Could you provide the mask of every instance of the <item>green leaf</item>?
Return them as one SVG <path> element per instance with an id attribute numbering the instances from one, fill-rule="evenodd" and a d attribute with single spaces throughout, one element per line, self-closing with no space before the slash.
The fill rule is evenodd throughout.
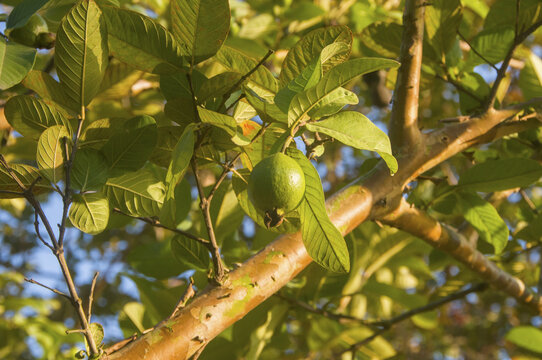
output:
<path id="1" fill-rule="evenodd" d="M 17 183 L 4 168 L 0 166 L 0 199 L 22 198 L 24 195 L 1 193 L 1 191 L 20 192 L 22 191 Z M 41 177 L 38 169 L 28 165 L 18 164 L 11 164 L 10 167 L 12 171 L 27 188 L 36 181 L 37 177 Z M 45 182 L 39 181 L 34 184 L 33 191 L 35 195 L 48 192 L 51 190 L 51 186 Z"/>
<path id="2" fill-rule="evenodd" d="M 542 330 L 532 326 L 516 326 L 509 331 L 506 336 L 506 340 L 511 342 L 520 347 L 527 350 L 541 354 L 542 354 Z"/>
<path id="3" fill-rule="evenodd" d="M 167 101 L 179 98 L 189 98 L 192 102 L 192 92 L 190 88 L 190 84 L 188 82 L 187 74 L 183 72 L 184 73 L 166 74 L 160 75 L 160 89 Z M 194 69 L 191 75 L 192 86 L 195 93 L 198 92 L 203 83 L 207 81 L 206 75 Z"/>
<path id="4" fill-rule="evenodd" d="M 246 98 L 251 106 L 255 109 L 257 113 L 260 117 L 262 121 L 267 122 L 277 122 L 287 124 L 288 120 L 287 114 L 279 109 L 279 108 L 276 104 L 268 102 L 267 99 L 262 99 L 249 89 L 245 89 Z"/>
<path id="5" fill-rule="evenodd" d="M 439 57 L 440 56 L 447 53 L 451 48 L 456 38 L 458 29 L 462 18 L 462 8 L 459 0 L 438 0 L 433 1 L 432 6 L 427 7 L 425 14 L 425 27 L 427 35 L 427 39 L 436 51 Z"/>
<path id="6" fill-rule="evenodd" d="M 229 31 L 230 25 L 230 12 L 228 0 L 175 0 L 171 2 L 171 12 L 172 32 L 183 50 L 189 59 L 189 63 L 194 65 L 215 55 L 222 45 Z"/>
<path id="7" fill-rule="evenodd" d="M 5 90 L 19 83 L 33 67 L 37 52 L 36 49 L 15 43 L 16 42 L 8 42 L 2 37 L 0 40 L 0 90 Z"/>
<path id="8" fill-rule="evenodd" d="M 73 201 L 69 211 L 69 219 L 74 226 L 83 232 L 94 235 L 103 231 L 107 227 L 109 216 L 109 203 L 105 195 L 98 193 L 90 193 L 86 194 L 73 194 Z"/>
<path id="9" fill-rule="evenodd" d="M 118 319 L 119 325 L 125 337 L 128 337 L 134 334 L 135 331 L 141 333 L 148 328 L 152 327 L 154 325 L 149 318 L 149 316 L 146 312 L 145 307 L 141 303 L 133 302 L 129 302 L 124 305 L 122 309 L 119 313 Z"/>
<path id="10" fill-rule="evenodd" d="M 231 140 L 234 144 L 242 146 L 250 144 L 250 139 L 244 135 L 242 129 L 238 126 L 236 121 L 233 117 L 199 107 L 198 106 L 198 111 L 200 119 L 204 123 L 210 124 L 223 130 L 230 136 L 231 136 Z"/>
<path id="11" fill-rule="evenodd" d="M 371 25 L 364 29 L 360 36 L 361 42 L 367 47 L 375 52 L 380 56 L 384 56 L 390 58 L 397 58 L 399 54 L 402 37 L 403 27 L 399 24 L 395 22 L 380 22 Z"/>
<path id="12" fill-rule="evenodd" d="M 537 243 L 542 239 L 542 215 L 538 215 L 537 217 L 533 219 L 530 223 L 515 234 L 516 237 L 522 239 L 526 240 L 530 242 Z"/>
<path id="13" fill-rule="evenodd" d="M 174 148 L 177 143 L 183 132 L 183 128 L 179 126 L 162 126 L 157 128 L 157 132 L 158 136 L 157 140 L 157 144 L 149 160 L 154 163 L 162 167 L 168 168 L 171 158 L 171 154 Z"/>
<path id="14" fill-rule="evenodd" d="M 469 57 L 467 62 L 468 66 L 473 67 L 477 65 L 486 63 L 485 59 L 492 64 L 496 64 L 503 60 L 513 43 L 514 39 L 514 27 L 503 27 L 489 30 L 484 30 L 476 35 L 471 41 L 471 45 L 476 51 L 484 56 L 485 60 L 480 57 L 473 51 L 469 51 Z"/>
<path id="15" fill-rule="evenodd" d="M 318 119 L 324 117 L 330 116 L 337 113 L 347 105 L 353 105 L 358 104 L 359 100 L 357 94 L 341 87 L 334 90 L 323 98 L 319 103 L 310 110 L 308 114 L 310 118 L 314 119 Z"/>
<path id="16" fill-rule="evenodd" d="M 173 254 L 178 261 L 197 270 L 206 271 L 208 270 L 210 262 L 209 253 L 205 246 L 198 242 L 180 235 L 177 235 L 171 239 L 171 249 Z"/>
<path id="17" fill-rule="evenodd" d="M 58 111 L 52 106 L 31 96 L 19 95 L 9 99 L 5 106 L 5 115 L 7 120 L 12 127 L 23 136 L 27 136 L 37 140 L 42 132 L 49 127 L 56 125 L 64 125 L 71 131 L 71 127 L 68 120 Z"/>
<path id="18" fill-rule="evenodd" d="M 529 99 L 542 96 L 542 60 L 535 53 L 531 52 L 525 62 L 525 67 L 521 70 L 519 78 L 519 85 L 523 94 L 525 99 Z"/>
<path id="19" fill-rule="evenodd" d="M 248 197 L 247 187 L 247 183 L 250 176 L 250 172 L 249 169 L 243 168 L 234 173 L 232 177 L 232 183 L 233 189 L 237 197 L 237 200 L 240 206 L 246 214 L 256 222 L 260 227 L 265 229 L 266 227 L 264 219 L 264 214 L 260 211 L 256 209 Z M 269 231 L 280 233 L 294 233 L 299 230 L 299 217 L 292 217 L 292 214 L 289 214 L 280 226 L 269 228 Z"/>
<path id="20" fill-rule="evenodd" d="M 125 63 L 117 61 L 113 61 L 108 64 L 108 66 L 106 70 L 97 96 L 102 99 L 119 99 L 131 95 L 132 87 L 137 81 L 141 79 L 144 73 Z"/>
<path id="21" fill-rule="evenodd" d="M 16 5 L 13 9 L 9 15 L 6 24 L 6 30 L 10 29 L 15 28 L 23 27 L 27 22 L 33 14 L 34 14 L 50 0 L 23 0 Z"/>
<path id="22" fill-rule="evenodd" d="M 222 46 L 216 55 L 217 60 L 229 70 L 245 75 L 247 74 L 257 66 L 258 61 L 250 57 L 239 51 L 227 46 Z M 272 100 L 278 90 L 278 86 L 277 81 L 271 72 L 264 66 L 259 66 L 248 78 L 250 88 L 261 96 Z"/>
<path id="23" fill-rule="evenodd" d="M 177 276 L 190 268 L 188 268 L 180 265 L 173 255 L 169 239 L 161 242 L 155 241 L 136 245 L 128 254 L 126 259 L 132 268 L 141 273 L 147 276 L 162 280 Z"/>
<path id="24" fill-rule="evenodd" d="M 210 208 L 211 217 L 217 239 L 219 241 L 238 230 L 241 226 L 245 214 L 240 206 L 230 180 L 226 179 L 225 180 L 215 193 Z"/>
<path id="25" fill-rule="evenodd" d="M 110 51 L 115 57 L 121 61 L 129 64 L 140 70 L 158 74 L 171 73 L 182 71 L 182 56 L 181 51 L 172 34 L 162 26 L 153 20 L 136 12 L 117 8 L 109 6 L 101 6 L 107 27 Z"/>
<path id="26" fill-rule="evenodd" d="M 203 83 L 197 94 L 198 102 L 202 103 L 209 99 L 216 98 L 220 98 L 228 92 L 234 84 L 236 84 L 242 77 L 242 75 L 236 72 L 225 72 L 217 75 L 209 79 Z"/>
<path id="27" fill-rule="evenodd" d="M 53 183 L 56 183 L 64 179 L 65 175 L 65 164 L 64 162 L 67 157 L 66 150 L 66 145 L 71 150 L 71 141 L 69 133 L 63 125 L 56 125 L 45 130 L 41 135 L 38 142 L 36 161 L 42 175 Z"/>
<path id="28" fill-rule="evenodd" d="M 22 82 L 25 87 L 35 92 L 42 99 L 52 101 L 64 108 L 76 113 L 80 111 L 80 107 L 71 99 L 66 95 L 62 86 L 48 73 L 41 71 L 31 70 Z"/>
<path id="29" fill-rule="evenodd" d="M 314 86 L 321 80 L 322 74 L 322 69 L 321 58 L 320 56 L 307 65 L 307 66 L 297 77 L 293 79 L 283 88 L 277 93 L 274 100 L 276 105 L 286 114 L 291 101 L 296 94 Z"/>
<path id="30" fill-rule="evenodd" d="M 320 132 L 338 140 L 344 144 L 359 149 L 373 151 L 377 152 L 384 160 L 393 174 L 398 170 L 398 163 L 392 154 L 391 144 L 387 135 L 362 114 L 354 111 L 345 111 L 318 122 L 305 124 L 307 129 L 314 132 Z"/>
<path id="31" fill-rule="evenodd" d="M 458 185 L 462 188 L 475 191 L 488 192 L 500 191 L 520 187 L 526 187 L 539 180 L 542 175 L 542 166 L 535 160 L 524 158 L 508 158 L 510 159 L 488 160 L 474 166 L 461 175 Z"/>
<path id="32" fill-rule="evenodd" d="M 311 110 L 330 93 L 344 85 L 351 80 L 363 74 L 386 68 L 394 68 L 399 65 L 396 61 L 378 58 L 359 58 L 338 65 L 331 69 L 320 81 L 316 86 L 296 95 L 292 100 L 288 113 L 288 124 L 290 128 L 306 117 L 309 111 Z"/>
<path id="33" fill-rule="evenodd" d="M 101 149 L 107 160 L 110 169 L 125 171 L 135 171 L 142 167 L 149 158 L 152 153 L 157 141 L 157 129 L 155 120 L 151 116 L 143 115 L 129 120 L 124 123 L 124 131 L 114 134 Z"/>
<path id="34" fill-rule="evenodd" d="M 484 22 L 484 29 L 496 29 L 508 26 L 515 26 L 516 20 L 517 18 L 518 29 L 520 33 L 524 31 L 531 26 L 542 19 L 542 3 L 538 0 L 522 0 L 520 4 L 519 14 L 517 14 L 515 1 L 499 0 L 491 4 L 489 11 Z"/>
<path id="35" fill-rule="evenodd" d="M 81 191 L 100 190 L 106 182 L 108 177 L 108 167 L 105 157 L 99 151 L 90 148 L 77 150 L 71 171 L 71 184 L 73 188 Z"/>
<path id="36" fill-rule="evenodd" d="M 306 187 L 304 199 L 299 208 L 302 235 L 303 241 L 308 253 L 314 261 L 325 268 L 335 272 L 349 272 L 350 268 L 350 262 L 348 250 L 345 240 L 339 231 L 330 220 L 326 211 L 324 194 L 320 178 L 317 171 L 308 159 L 298 149 L 288 149 L 287 154 L 296 160 L 303 170 L 305 177 Z"/>
<path id="37" fill-rule="evenodd" d="M 463 73 L 461 76 L 460 83 L 462 87 L 469 91 L 477 96 L 477 98 L 472 97 L 467 93 L 463 91 L 459 92 L 460 107 L 462 114 L 469 114 L 479 109 L 482 105 L 483 100 L 488 96 L 490 92 L 490 88 L 489 86 L 481 75 L 472 71 L 471 73 Z M 482 101 L 481 103 L 480 98 Z"/>
<path id="38" fill-rule="evenodd" d="M 164 204 L 160 213 L 160 221 L 167 226 L 176 227 L 177 223 L 175 193 L 175 189 L 177 185 L 183 178 L 192 158 L 195 143 L 194 126 L 190 125 L 187 126 L 172 153 L 172 159 L 167 171 L 165 182 L 166 186 L 166 191 L 164 200 Z"/>
<path id="39" fill-rule="evenodd" d="M 164 201 L 165 189 L 164 183 L 154 174 L 146 169 L 142 169 L 135 172 L 131 172 L 120 176 L 107 179 L 104 190 L 104 192 L 107 196 L 112 207 L 117 208 L 134 216 L 152 217 L 160 214 L 160 209 Z"/>
<path id="40" fill-rule="evenodd" d="M 62 21 L 57 34 L 55 46 L 55 63 L 60 82 L 68 96 L 80 107 L 88 105 L 98 92 L 107 66 L 109 53 L 107 41 L 107 34 L 101 11 L 94 0 L 80 2 L 72 8 Z"/>
<path id="41" fill-rule="evenodd" d="M 298 77 L 309 65 L 315 59 L 319 57 L 323 49 L 327 46 L 334 43 L 346 43 L 348 47 L 330 57 L 323 66 L 323 72 L 327 71 L 331 68 L 347 60 L 350 54 L 350 47 L 352 43 L 352 34 L 349 28 L 341 24 L 341 26 L 333 26 L 314 30 L 303 37 L 288 53 L 282 64 L 282 69 L 279 78 L 281 88 L 286 86 L 289 82 Z"/>
<path id="42" fill-rule="evenodd" d="M 508 227 L 495 208 L 488 202 L 479 197 L 477 194 L 468 192 L 455 193 L 456 201 L 456 208 L 465 218 L 478 232 L 481 238 L 493 246 L 496 254 L 501 253 L 508 243 L 509 231 Z"/>

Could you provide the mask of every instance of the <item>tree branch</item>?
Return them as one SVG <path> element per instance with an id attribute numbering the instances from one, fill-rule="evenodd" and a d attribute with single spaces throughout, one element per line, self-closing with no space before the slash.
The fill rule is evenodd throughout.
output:
<path id="1" fill-rule="evenodd" d="M 464 236 L 452 228 L 440 223 L 425 213 L 413 207 L 404 200 L 397 209 L 382 219 L 384 223 L 405 231 L 425 241 L 434 247 L 443 250 L 470 269 L 476 272 L 486 281 L 499 290 L 504 292 L 530 307 L 538 313 L 542 313 L 542 301 L 539 296 L 526 287 L 524 282 L 501 269 L 472 246 Z"/>
<path id="2" fill-rule="evenodd" d="M 424 25 L 425 0 L 406 0 L 403 18 L 403 32 L 399 60 L 401 64 L 399 69 L 394 93 L 390 127 L 390 137 L 394 153 L 399 154 L 402 148 L 408 148 L 420 144 L 421 133 L 418 128 L 418 105 L 422 58 Z"/>
<path id="3" fill-rule="evenodd" d="M 300 233 L 281 235 L 239 267 L 229 273 L 225 285 L 213 287 L 197 295 L 190 304 L 181 310 L 169 324 L 170 330 L 160 327 L 115 352 L 109 354 L 108 360 L 127 359 L 137 359 L 140 354 L 146 354 L 147 358 L 165 359 L 172 358 L 188 358 L 198 350 L 202 343 L 191 339 L 204 339 L 208 342 L 280 289 L 312 262 L 303 244 Z M 342 189 L 325 202 L 331 220 L 343 234 L 347 234 L 369 217 L 376 218 L 384 216 L 399 206 L 404 185 L 422 173 L 469 147 L 497 139 L 508 134 L 541 125 L 537 119 L 530 119 L 518 124 L 510 125 L 503 121 L 513 116 L 523 107 L 532 105 L 525 103 L 510 109 L 489 112 L 483 116 L 445 127 L 425 136 L 425 151 L 414 152 L 412 156 L 399 158 L 399 170 L 392 178 L 384 162 L 380 163 L 368 174 Z M 151 339 L 156 342 L 151 346 Z"/>

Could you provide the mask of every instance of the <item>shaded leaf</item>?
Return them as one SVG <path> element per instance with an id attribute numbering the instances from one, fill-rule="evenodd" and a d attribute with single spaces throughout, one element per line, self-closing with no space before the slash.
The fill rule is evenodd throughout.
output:
<path id="1" fill-rule="evenodd" d="M 177 276 L 188 269 L 188 267 L 182 266 L 178 263 L 172 253 L 170 241 L 166 240 L 167 241 L 158 242 L 154 241 L 149 243 L 139 244 L 134 247 L 128 254 L 126 259 L 130 266 L 142 274 L 158 279 L 166 279 Z"/>
<path id="2" fill-rule="evenodd" d="M 209 253 L 205 246 L 198 242 L 180 235 L 177 235 L 171 239 L 171 250 L 176 259 L 183 264 L 195 269 L 203 271 L 207 271 L 210 263 Z"/>
<path id="3" fill-rule="evenodd" d="M 41 99 L 52 101 L 73 112 L 80 112 L 80 106 L 66 95 L 62 86 L 49 74 L 43 71 L 31 70 L 22 82 L 25 87 L 35 92 L 39 95 Z"/>
<path id="4" fill-rule="evenodd" d="M 182 65 L 182 56 L 180 48 L 170 32 L 153 20 L 136 12 L 117 8 L 109 6 L 101 6 L 106 21 L 110 50 L 113 56 L 122 61 L 131 65 L 140 70 L 159 74 L 166 73 L 171 73 L 183 70 Z"/>
<path id="5" fill-rule="evenodd" d="M 500 191 L 520 187 L 526 187 L 539 180 L 542 176 L 542 166 L 535 160 L 524 158 L 508 158 L 510 159 L 489 160 L 473 166 L 461 175 L 458 185 L 463 188 L 476 191 L 489 192 Z"/>
<path id="6" fill-rule="evenodd" d="M 76 154 L 71 171 L 71 184 L 73 188 L 81 191 L 100 190 L 106 182 L 108 177 L 108 167 L 105 157 L 98 150 L 87 148 L 89 149 L 79 149 Z"/>
<path id="7" fill-rule="evenodd" d="M 6 30 L 13 28 L 18 28 L 24 26 L 28 21 L 33 14 L 34 14 L 50 0 L 23 0 L 16 5 L 13 9 L 9 15 L 6 24 Z"/>
<path id="8" fill-rule="evenodd" d="M 229 31 L 230 25 L 230 12 L 228 0 L 175 0 L 171 2 L 171 10 L 172 32 L 183 51 L 187 55 L 189 64 L 194 65 L 216 54 L 222 45 Z"/>
<path id="9" fill-rule="evenodd" d="M 457 36 L 457 32 L 462 18 L 461 14 L 462 10 L 460 0 L 437 0 L 432 3 L 432 6 L 427 7 L 425 14 L 425 27 L 429 43 L 433 46 L 439 56 L 448 52 L 452 46 Z"/>
<path id="10" fill-rule="evenodd" d="M 133 171 L 137 170 L 143 166 L 150 156 L 156 144 L 157 138 L 157 129 L 155 120 L 151 116 L 143 115 L 129 120 L 124 123 L 124 128 L 122 132 L 113 134 L 101 149 L 107 160 L 110 169 L 118 170 Z"/>

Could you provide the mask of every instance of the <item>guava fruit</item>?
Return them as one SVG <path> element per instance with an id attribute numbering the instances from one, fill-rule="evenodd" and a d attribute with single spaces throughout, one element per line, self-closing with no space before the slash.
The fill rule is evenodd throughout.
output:
<path id="1" fill-rule="evenodd" d="M 248 184 L 248 195 L 255 208 L 265 213 L 264 222 L 268 228 L 278 226 L 283 222 L 284 215 L 296 209 L 300 204 L 304 196 L 305 190 L 305 177 L 302 169 L 295 160 L 282 153 L 277 153 L 260 161 L 253 169 Z"/>
<path id="2" fill-rule="evenodd" d="M 48 28 L 47 24 L 43 18 L 37 14 L 33 14 L 24 26 L 13 29 L 10 31 L 8 36 L 10 40 L 14 41 L 20 44 L 32 47 L 36 47 L 37 43 L 37 39 L 40 34 L 44 33 L 48 33 Z"/>

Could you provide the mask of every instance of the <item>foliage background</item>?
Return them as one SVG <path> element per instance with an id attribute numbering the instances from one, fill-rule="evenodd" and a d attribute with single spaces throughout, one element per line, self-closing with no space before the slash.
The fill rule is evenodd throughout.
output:
<path id="1" fill-rule="evenodd" d="M 346 237 L 353 258 L 351 275 L 333 274 L 313 263 L 281 292 L 281 297 L 272 297 L 209 344 L 200 358 L 215 359 L 227 352 L 236 358 L 265 359 L 327 358 L 332 350 L 347 346 L 371 334 L 365 326 L 345 323 L 306 311 L 284 299 L 296 299 L 318 309 L 328 304 L 329 309 L 358 317 L 387 318 L 452 293 L 480 279 L 444 253 L 407 234 L 375 223 L 365 223 Z M 150 327 L 167 317 L 186 287 L 187 276 L 193 276 L 199 289 L 207 284 L 206 273 L 176 259 L 171 251 L 171 233 L 113 214 L 118 227 L 93 236 L 69 229 L 66 244 L 68 260 L 83 298 L 88 297 L 92 273 L 100 271 L 93 314 L 104 326 L 108 343 Z M 76 348 L 82 348 L 78 335 L 65 336 L 64 330 L 75 326 L 73 310 L 64 300 L 23 282 L 23 275 L 63 289 L 55 258 L 35 239 L 33 210 L 20 199 L 1 200 L 1 279 L 0 359 L 72 358 Z M 486 96 L 497 72 L 483 60 L 464 48 L 467 41 L 498 65 L 507 49 L 508 33 L 496 31 L 483 38 L 476 34 L 513 23 L 507 1 L 434 1 L 434 8 L 453 12 L 460 8 L 461 17 L 428 12 L 419 122 L 423 129 L 439 127 L 439 120 L 478 111 L 482 104 L 470 95 Z M 354 31 L 352 58 L 371 56 L 398 58 L 403 2 L 391 0 L 321 1 L 231 0 L 231 29 L 225 44 L 259 60 L 272 48 L 276 52 L 264 65 L 276 75 L 288 49 L 310 30 L 326 25 L 346 24 Z M 529 351 L 506 340 L 509 332 L 518 325 L 540 327 L 542 319 L 496 291 L 488 289 L 401 323 L 357 352 L 357 358 L 479 358 L 535 358 L 540 345 Z M 405 198 L 447 223 L 464 230 L 474 240 L 480 236 L 450 204 L 457 200 L 443 196 L 446 180 L 452 181 L 477 163 L 492 159 L 529 158 L 542 161 L 542 134 L 538 128 L 463 152 L 409 185 Z M 537 183 L 521 191 L 491 192 L 487 197 L 507 224 L 511 235 L 502 253 L 496 254 L 491 244 L 479 238 L 478 249 L 533 287 L 539 280 L 542 192 Z M 160 126 L 169 126 L 180 112 L 163 110 L 167 95 L 158 77 L 112 61 L 118 72 L 117 85 L 103 88 L 89 107 L 88 119 L 94 119 L 152 115 Z M 220 189 L 212 211 L 226 264 L 244 261 L 277 235 L 254 225 L 238 205 L 229 180 Z M 542 95 L 542 34 L 539 29 L 516 50 L 507 86 L 498 97 L 500 107 Z M 375 154 L 346 147 L 336 141 L 325 144 L 325 152 L 316 163 L 327 197 L 373 167 Z M 390 114 L 389 100 L 396 73 L 393 69 L 375 82 L 372 78 L 359 79 L 346 86 L 359 95 L 359 104 L 349 107 L 366 115 L 382 129 L 386 129 Z M 30 163 L 35 160 L 36 143 L 12 134 L 1 118 L 2 152 L 8 161 L 16 160 Z M 169 28 L 169 1 L 110 1 L 152 17 Z M 185 188 L 193 200 L 183 229 L 201 229 L 202 220 L 197 207 L 194 177 L 189 173 Z M 63 0 L 41 10 L 52 31 L 74 2 Z M 53 50 L 40 50 L 33 68 L 56 73 L 51 64 Z M 52 223 L 58 223 L 59 200 L 43 198 Z M 521 1 L 527 18 L 540 15 L 539 1 Z M 207 78 L 224 70 L 215 60 L 199 66 Z M 203 172 L 206 184 L 212 184 L 222 170 L 217 166 L 207 166 Z M 2 101 L 28 91 L 22 84 L 1 92 Z M 451 39 L 437 32 L 445 28 L 457 28 L 459 34 Z M 4 14 L 19 1 L 2 1 Z M 539 341 L 541 334 L 531 329 L 526 338 Z"/>

